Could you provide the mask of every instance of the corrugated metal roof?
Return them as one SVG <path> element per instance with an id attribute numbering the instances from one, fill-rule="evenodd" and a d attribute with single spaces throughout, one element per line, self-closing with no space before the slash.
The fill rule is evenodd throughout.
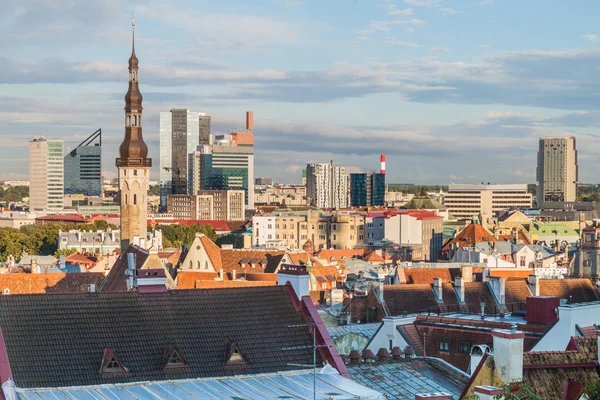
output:
<path id="1" fill-rule="evenodd" d="M 16 388 L 17 398 L 25 400 L 37 400 L 53 398 L 60 399 L 126 399 L 130 400 L 195 399 L 235 399 L 240 400 L 263 399 L 301 399 L 312 398 L 313 391 L 313 377 L 310 371 L 291 371 L 278 373 L 240 376 L 222 378 L 196 379 L 166 381 L 142 382 L 131 384 L 100 385 L 50 389 L 26 389 Z M 316 384 L 318 399 L 328 399 L 343 400 L 348 399 L 381 400 L 386 399 L 382 394 L 341 376 L 331 368 L 324 368 L 317 376 Z"/>

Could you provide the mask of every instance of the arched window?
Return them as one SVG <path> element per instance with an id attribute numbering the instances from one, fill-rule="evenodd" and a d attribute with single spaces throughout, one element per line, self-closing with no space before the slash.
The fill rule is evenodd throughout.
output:
<path id="1" fill-rule="evenodd" d="M 197 269 L 200 269 L 201 265 L 201 263 L 199 259 L 197 262 Z"/>
<path id="2" fill-rule="evenodd" d="M 137 194 L 134 194 L 133 197 L 133 204 L 136 205 L 137 203 Z"/>
<path id="3" fill-rule="evenodd" d="M 132 126 L 137 126 L 137 119 L 136 115 L 133 115 L 132 118 Z"/>
<path id="4" fill-rule="evenodd" d="M 126 125 L 129 126 L 131 126 L 131 115 L 127 115 L 126 121 Z"/>
<path id="5" fill-rule="evenodd" d="M 205 261 L 204 269 L 208 269 L 208 261 Z"/>
<path id="6" fill-rule="evenodd" d="M 125 198 L 125 205 L 129 204 L 128 203 L 128 196 L 126 193 Z"/>

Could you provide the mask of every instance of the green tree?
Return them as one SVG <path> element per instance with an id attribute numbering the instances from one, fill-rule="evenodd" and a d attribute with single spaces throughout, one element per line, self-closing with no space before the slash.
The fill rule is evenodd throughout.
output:
<path id="1" fill-rule="evenodd" d="M 160 194 L 160 188 L 158 184 L 154 185 L 152 185 L 149 187 L 148 196 L 159 196 Z"/>
<path id="2" fill-rule="evenodd" d="M 599 379 L 592 381 L 587 384 L 583 392 L 587 396 L 589 400 L 600 400 L 600 379 Z"/>
<path id="3" fill-rule="evenodd" d="M 27 236 L 18 229 L 12 228 L 0 228 L 0 260 L 5 261 L 7 257 L 11 255 L 15 257 L 15 259 L 19 259 L 25 246 Z"/>
<path id="4" fill-rule="evenodd" d="M 68 256 L 69 255 L 77 252 L 77 250 L 73 248 L 67 248 L 65 249 L 59 249 L 54 253 L 54 257 L 58 258 L 62 255 Z"/>
<path id="5" fill-rule="evenodd" d="M 229 244 L 233 245 L 234 248 L 243 248 L 244 243 L 244 239 L 243 236 L 239 235 L 235 235 L 229 234 L 230 235 L 225 235 L 217 238 L 215 243 L 219 246 L 221 246 L 224 244 Z"/>
<path id="6" fill-rule="evenodd" d="M 163 247 L 180 247 L 184 244 L 189 246 L 193 241 L 196 233 L 202 233 L 212 240 L 213 242 L 217 240 L 217 236 L 213 228 L 209 225 L 196 224 L 191 226 L 181 225 L 161 225 L 158 229 L 162 230 L 163 240 Z"/>

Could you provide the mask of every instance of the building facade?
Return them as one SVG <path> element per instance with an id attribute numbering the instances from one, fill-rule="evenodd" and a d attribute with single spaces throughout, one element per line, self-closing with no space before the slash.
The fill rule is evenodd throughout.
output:
<path id="1" fill-rule="evenodd" d="M 201 133 L 206 133 L 206 123 L 210 132 L 210 117 L 202 119 L 205 115 L 185 109 L 173 109 L 168 112 L 160 112 L 160 177 L 161 205 L 166 205 L 167 196 L 171 194 L 186 194 L 190 193 L 188 185 L 188 154 L 193 153 L 200 143 Z M 204 132 L 201 132 L 201 120 Z"/>
<path id="2" fill-rule="evenodd" d="M 495 216 L 497 212 L 511 208 L 520 208 L 527 209 L 532 207 L 532 196 L 528 191 L 527 184 L 450 184 L 444 199 L 444 204 L 447 208 L 449 213 L 459 220 L 466 220 L 470 219 L 474 216 L 485 216 L 490 217 Z"/>
<path id="3" fill-rule="evenodd" d="M 423 260 L 434 261 L 440 257 L 443 244 L 443 217 L 432 212 L 411 210 L 404 212 L 395 212 L 373 213 L 367 215 L 366 222 L 366 245 L 373 247 L 383 246 L 386 241 L 394 243 L 401 246 L 418 246 Z M 413 260 L 419 260 L 418 253 L 413 253 Z"/>
<path id="4" fill-rule="evenodd" d="M 102 163 L 101 156 L 102 152 L 101 141 L 101 129 L 97 130 L 64 157 L 64 194 L 82 194 L 86 196 L 102 196 Z"/>
<path id="5" fill-rule="evenodd" d="M 203 113 L 199 113 L 199 145 L 210 145 L 211 128 L 210 130 L 211 117 Z"/>
<path id="6" fill-rule="evenodd" d="M 275 241 L 285 247 L 291 249 L 302 249 L 309 239 L 316 250 L 327 249 L 352 249 L 365 244 L 365 216 L 360 214 L 341 213 L 331 214 L 325 214 L 318 211 L 310 211 L 304 214 L 298 214 L 290 213 L 253 217 L 253 234 L 252 243 L 253 247 L 267 247 L 271 241 Z"/>
<path id="7" fill-rule="evenodd" d="M 190 183 L 190 193 L 194 194 L 201 190 L 243 190 L 245 194 L 245 200 L 246 208 L 254 209 L 254 187 L 255 183 L 254 170 L 254 136 L 251 118 L 247 118 L 247 124 L 246 129 L 236 130 L 229 134 L 215 136 L 212 145 L 201 145 L 192 153 L 188 157 L 188 176 Z"/>
<path id="8" fill-rule="evenodd" d="M 352 173 L 350 176 L 350 205 L 353 207 L 378 206 L 385 206 L 385 174 L 381 173 Z"/>
<path id="9" fill-rule="evenodd" d="M 538 186 L 536 195 L 538 208 L 541 208 L 544 202 L 573 202 L 577 200 L 578 163 L 577 159 L 576 140 L 574 136 L 568 137 L 552 137 L 540 138 L 539 143 L 537 166 L 537 176 Z"/>
<path id="10" fill-rule="evenodd" d="M 29 204 L 30 210 L 58 210 L 64 208 L 63 198 L 64 194 L 64 163 L 63 159 L 64 149 L 64 142 L 61 140 L 47 140 L 42 137 L 36 137 L 29 142 L 29 179 L 30 183 L 29 188 Z"/>
<path id="11" fill-rule="evenodd" d="M 232 221 L 245 219 L 245 201 L 244 203 L 245 192 L 241 190 L 199 190 L 196 195 L 172 195 L 168 196 L 167 207 L 167 213 L 172 214 L 175 219 L 204 220 L 225 220 Z"/>
<path id="12" fill-rule="evenodd" d="M 312 205 L 319 208 L 331 208 L 335 209 L 348 207 L 349 201 L 349 171 L 348 167 L 335 166 L 332 161 L 329 163 L 313 163 L 307 165 L 306 174 L 307 195 L 310 200 Z"/>
<path id="13" fill-rule="evenodd" d="M 135 54 L 134 44 L 132 42 L 132 52 L 129 62 L 129 84 L 125 99 L 125 137 L 119 148 L 120 157 L 115 160 L 118 171 L 120 195 L 121 248 L 126 249 L 129 245 L 147 236 L 147 201 L 149 185 L 150 170 L 153 161 L 148 157 L 148 148 L 142 137 L 142 96 L 139 90 L 139 61 Z"/>

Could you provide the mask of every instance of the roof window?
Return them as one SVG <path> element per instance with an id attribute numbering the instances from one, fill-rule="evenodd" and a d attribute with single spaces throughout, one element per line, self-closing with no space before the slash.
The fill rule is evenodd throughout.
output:
<path id="1" fill-rule="evenodd" d="M 100 372 L 103 373 L 129 372 L 128 368 L 127 368 L 121 363 L 119 359 L 116 355 L 113 348 L 105 348 L 101 366 Z"/>

